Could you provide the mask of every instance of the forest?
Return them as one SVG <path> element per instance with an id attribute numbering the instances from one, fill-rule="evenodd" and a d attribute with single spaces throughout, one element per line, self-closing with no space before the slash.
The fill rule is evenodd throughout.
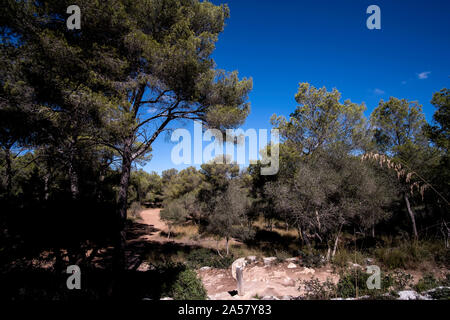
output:
<path id="1" fill-rule="evenodd" d="M 251 256 L 266 264 L 267 257 L 276 257 L 278 265 L 296 260 L 297 269 L 332 269 L 338 280 L 312 278 L 301 282 L 302 298 L 320 299 L 361 296 L 379 297 L 395 289 L 413 288 L 420 293 L 440 286 L 443 298 L 450 298 L 450 153 L 450 88 L 428 93 L 435 112 L 428 123 L 421 104 L 398 96 L 383 100 L 368 114 L 366 104 L 343 100 L 339 88 L 317 87 L 307 82 L 300 82 L 294 97 L 296 106 L 287 117 L 277 113 L 265 121 L 280 132 L 279 171 L 274 175 L 261 175 L 264 160 L 242 167 L 225 155 L 196 167 L 149 172 L 143 169 L 160 150 L 153 148 L 155 140 L 194 120 L 221 131 L 242 126 L 251 112 L 257 112 L 258 106 L 249 104 L 254 79 L 239 76 L 238 72 L 218 69 L 211 55 L 230 15 L 229 6 L 194 0 L 108 1 L 76 1 L 82 10 L 80 30 L 68 30 L 66 24 L 68 1 L 5 1 L 0 10 L 1 23 L 0 68 L 0 296 L 5 299 L 137 299 L 148 298 L 200 299 L 211 298 L 205 278 L 209 269 L 228 270 L 236 259 Z M 385 287 L 372 291 L 357 286 L 366 281 L 365 264 L 380 266 Z M 67 266 L 76 265 L 82 269 L 82 290 L 66 290 Z M 146 211 L 156 215 L 163 228 L 145 222 Z M 160 231 L 156 238 L 143 239 Z M 260 298 L 259 293 L 246 298 Z"/>

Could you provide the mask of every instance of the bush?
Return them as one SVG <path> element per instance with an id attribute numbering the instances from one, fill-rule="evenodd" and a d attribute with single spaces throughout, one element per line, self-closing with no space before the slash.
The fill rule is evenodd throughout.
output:
<path id="1" fill-rule="evenodd" d="M 445 248 L 442 244 L 435 242 L 416 242 L 412 243 L 408 242 L 404 242 L 396 247 L 390 248 L 379 248 L 375 249 L 374 253 L 377 259 L 386 267 L 391 269 L 404 268 L 416 268 L 421 266 L 421 263 L 425 262 L 434 264 L 435 263 L 441 264 L 445 266 L 449 266 L 450 256 L 450 250 Z"/>
<path id="2" fill-rule="evenodd" d="M 358 251 L 354 252 L 344 249 L 338 251 L 334 257 L 333 262 L 336 266 L 342 267 L 344 268 L 348 267 L 348 262 L 351 262 L 362 265 L 364 264 L 364 256 Z"/>
<path id="3" fill-rule="evenodd" d="M 206 248 L 202 248 L 200 249 L 196 249 L 190 252 L 186 259 L 186 263 L 190 268 L 197 269 L 206 266 L 223 269 L 229 268 L 235 259 L 232 255 L 221 257 L 218 254 L 211 250 Z"/>
<path id="4" fill-rule="evenodd" d="M 422 279 L 421 278 L 415 286 L 416 291 L 421 292 L 422 292 L 433 289 L 439 286 L 440 285 L 439 281 L 435 278 L 433 274 L 430 273 L 426 274 L 425 274 Z"/>
<path id="5" fill-rule="evenodd" d="M 319 251 L 312 249 L 311 250 L 299 251 L 300 260 L 303 266 L 310 268 L 316 268 L 320 267 L 325 263 L 325 259 L 324 258 Z"/>
<path id="6" fill-rule="evenodd" d="M 411 288 L 413 284 L 413 278 L 411 275 L 404 272 L 400 270 L 397 270 L 392 273 L 391 273 L 387 276 L 392 280 L 391 283 L 394 290 L 399 291 L 403 290 L 407 288 Z"/>
<path id="7" fill-rule="evenodd" d="M 133 201 L 129 209 L 130 215 L 130 217 L 134 219 L 139 218 L 140 213 L 142 212 L 142 208 L 139 202 L 137 201 L 134 202 Z"/>
<path id="8" fill-rule="evenodd" d="M 382 298 L 383 294 L 387 293 L 394 285 L 394 281 L 391 275 L 385 275 L 381 274 L 381 284 L 380 289 L 369 289 L 366 282 L 371 275 L 356 267 L 352 272 L 346 272 L 341 274 L 339 281 L 337 285 L 337 296 L 344 298 L 352 298 L 364 296 L 368 296 L 372 298 Z"/>
<path id="9" fill-rule="evenodd" d="M 379 261 L 389 269 L 406 268 L 409 261 L 409 257 L 405 251 L 399 248 L 377 248 L 374 253 L 378 261 Z"/>
<path id="10" fill-rule="evenodd" d="M 429 294 L 433 299 L 438 300 L 450 300 L 450 288 L 446 287 L 442 288 L 438 288 L 433 291 L 429 292 Z"/>
<path id="11" fill-rule="evenodd" d="M 316 278 L 314 279 L 301 281 L 305 290 L 305 298 L 309 300 L 328 300 L 336 296 L 337 288 L 335 284 L 328 278 L 325 282 L 321 282 Z M 299 290 L 302 288 L 300 286 Z"/>
<path id="12" fill-rule="evenodd" d="M 191 269 L 186 269 L 178 274 L 177 278 L 172 286 L 171 295 L 175 300 L 205 300 L 207 297 L 207 293 L 201 281 L 198 277 L 196 273 Z"/>

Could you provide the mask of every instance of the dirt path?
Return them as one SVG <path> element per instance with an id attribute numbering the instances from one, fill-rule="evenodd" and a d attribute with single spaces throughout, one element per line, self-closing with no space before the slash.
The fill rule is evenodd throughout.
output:
<path id="1" fill-rule="evenodd" d="M 160 213 L 161 209 L 146 209 L 140 213 L 141 218 L 143 223 L 161 231 L 167 232 L 168 231 L 168 227 L 160 218 Z M 154 238 L 158 236 L 159 236 L 159 232 L 156 232 L 151 235 L 150 234 L 150 238 Z"/>

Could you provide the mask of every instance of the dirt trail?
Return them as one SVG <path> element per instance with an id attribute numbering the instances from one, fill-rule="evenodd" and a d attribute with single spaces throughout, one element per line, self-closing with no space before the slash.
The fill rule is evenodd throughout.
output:
<path id="1" fill-rule="evenodd" d="M 168 226 L 160 219 L 160 213 L 161 209 L 149 209 L 142 211 L 140 214 L 142 221 L 142 223 L 149 225 L 149 226 L 159 230 L 162 231 L 166 232 L 168 230 Z M 154 237 L 159 236 L 159 232 L 155 232 L 154 234 L 150 235 L 150 238 Z"/>
<path id="2" fill-rule="evenodd" d="M 289 269 L 287 262 L 266 266 L 260 261 L 249 265 L 244 270 L 244 279 L 245 295 L 241 297 L 236 295 L 232 295 L 228 292 L 236 289 L 236 282 L 233 278 L 231 272 L 231 268 L 225 269 L 214 269 L 198 270 L 198 273 L 204 285 L 210 299 L 218 299 L 222 300 L 235 299 L 251 299 L 256 297 L 271 296 L 277 297 L 280 299 L 284 297 L 294 297 L 300 295 L 299 289 L 302 280 L 308 280 L 314 277 L 324 281 L 329 277 L 334 281 L 337 281 L 337 277 L 328 267 L 311 271 L 315 273 L 305 273 L 305 268 L 296 265 L 294 269 Z M 161 230 L 166 233 L 169 227 L 160 218 L 160 209 L 148 209 L 141 212 L 141 219 L 139 222 L 148 226 L 152 232 L 141 236 L 139 241 L 145 240 L 153 242 L 165 243 L 172 242 L 180 244 L 207 247 L 215 247 L 215 241 L 210 239 L 203 239 L 196 241 L 184 238 L 170 239 L 160 235 Z"/>

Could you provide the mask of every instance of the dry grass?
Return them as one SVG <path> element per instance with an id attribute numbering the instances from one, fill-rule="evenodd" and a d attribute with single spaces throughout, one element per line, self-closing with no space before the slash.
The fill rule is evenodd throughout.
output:
<path id="1" fill-rule="evenodd" d="M 186 238 L 190 240 L 195 240 L 199 238 L 199 229 L 197 225 L 189 224 L 186 224 L 174 227 L 173 231 L 176 236 L 176 238 Z"/>
<path id="2" fill-rule="evenodd" d="M 298 233 L 296 229 L 292 228 L 287 229 L 286 231 L 286 226 L 284 221 L 278 220 L 273 221 L 273 226 L 272 231 L 277 233 L 282 236 L 287 236 L 295 238 L 298 237 Z M 257 220 L 254 221 L 253 225 L 258 228 L 262 230 L 266 230 L 268 229 L 264 217 L 260 216 Z"/>

